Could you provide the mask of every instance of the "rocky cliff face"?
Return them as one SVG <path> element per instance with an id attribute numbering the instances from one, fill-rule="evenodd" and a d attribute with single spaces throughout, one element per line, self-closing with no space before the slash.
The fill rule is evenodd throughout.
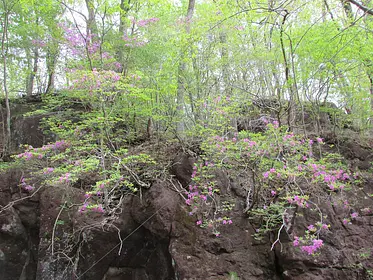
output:
<path id="1" fill-rule="evenodd" d="M 90 280 L 203 280 L 236 279 L 234 275 L 243 280 L 287 279 L 291 280 L 346 279 L 373 279 L 370 270 L 373 270 L 373 213 L 360 211 L 359 217 L 349 224 L 344 224 L 341 206 L 330 204 L 322 206 L 333 231 L 324 233 L 322 237 L 325 243 L 320 255 L 309 256 L 292 245 L 292 241 L 285 233 L 281 233 L 281 243 L 271 251 L 271 244 L 277 238 L 276 233 L 258 241 L 253 238 L 256 229 L 244 212 L 245 198 L 234 188 L 235 182 L 230 182 L 226 173 L 218 174 L 218 184 L 236 201 L 232 217 L 234 223 L 229 227 L 223 228 L 220 237 L 212 236 L 205 230 L 196 226 L 195 221 L 188 214 L 183 195 L 183 186 L 187 185 L 192 172 L 193 158 L 182 153 L 175 158 L 171 172 L 174 176 L 173 180 L 155 181 L 151 187 L 143 192 L 141 197 L 132 195 L 117 198 L 118 207 L 116 215 L 93 213 L 79 213 L 77 206 L 66 207 L 82 202 L 84 192 L 78 188 L 43 188 L 31 194 L 19 188 L 20 179 L 24 170 L 13 169 L 0 176 L 0 278 L 4 280 L 51 280 L 85 279 Z M 371 160 L 372 151 L 347 139 L 340 150 L 357 167 L 366 168 Z M 362 188 L 351 196 L 364 209 L 372 206 L 373 180 L 367 179 Z M 304 229 L 310 222 L 313 214 L 298 210 L 296 227 Z M 30 136 L 36 127 L 27 126 L 27 121 L 22 123 L 23 131 Z"/>

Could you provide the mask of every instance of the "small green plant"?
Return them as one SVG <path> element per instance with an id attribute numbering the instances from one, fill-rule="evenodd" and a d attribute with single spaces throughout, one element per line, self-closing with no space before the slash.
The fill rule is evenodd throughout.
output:
<path id="1" fill-rule="evenodd" d="M 229 280 L 239 280 L 239 278 L 236 272 L 230 272 L 229 275 Z"/>

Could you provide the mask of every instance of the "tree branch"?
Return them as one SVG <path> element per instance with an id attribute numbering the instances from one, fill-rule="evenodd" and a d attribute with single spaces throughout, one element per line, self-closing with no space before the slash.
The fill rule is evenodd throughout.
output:
<path id="1" fill-rule="evenodd" d="M 358 2 L 354 0 L 347 0 L 351 3 L 355 5 L 360 9 L 366 13 L 372 15 L 373 15 L 373 9 L 371 9 Z"/>

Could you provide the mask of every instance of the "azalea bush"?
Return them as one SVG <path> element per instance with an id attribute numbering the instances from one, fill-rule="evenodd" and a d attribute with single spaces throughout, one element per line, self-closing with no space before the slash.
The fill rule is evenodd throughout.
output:
<path id="1" fill-rule="evenodd" d="M 332 230 L 327 222 L 327 217 L 320 209 L 319 204 L 324 203 L 332 203 L 342 206 L 346 211 L 346 223 L 356 218 L 358 214 L 348 200 L 349 194 L 355 184 L 359 183 L 359 175 L 350 171 L 341 156 L 327 151 L 328 147 L 320 137 L 307 138 L 287 131 L 287 127 L 280 127 L 276 121 L 267 122 L 266 130 L 262 133 L 252 133 L 248 131 L 242 131 L 230 136 L 214 136 L 207 139 L 202 145 L 204 155 L 202 161 L 196 165 L 192 177 L 192 183 L 189 187 L 187 204 L 191 207 L 190 215 L 196 215 L 198 225 L 212 228 L 214 232 L 218 232 L 217 227 L 235 222 L 227 215 L 222 215 L 223 210 L 231 210 L 233 206 L 227 195 L 222 195 L 221 190 L 216 185 L 217 181 L 215 177 L 217 170 L 227 173 L 230 181 L 236 183 L 246 194 L 246 200 L 245 211 L 257 227 L 255 238 L 261 239 L 265 234 L 273 232 L 277 237 L 282 230 L 290 232 L 290 229 L 295 229 L 294 223 L 300 210 L 313 212 L 317 213 L 318 218 L 302 232 L 292 231 L 294 246 L 309 254 L 315 254 L 324 245 L 321 236 L 327 231 Z M 282 242 L 278 238 L 273 245 Z M 225 209 L 225 204 L 231 206 Z"/>
<path id="2" fill-rule="evenodd" d="M 94 69 L 93 71 L 75 70 L 70 73 L 74 78 L 67 89 L 57 96 L 50 95 L 45 98 L 45 107 L 42 112 L 49 112 L 48 116 L 44 121 L 44 131 L 57 141 L 38 148 L 26 145 L 23 153 L 14 156 L 16 163 L 28 171 L 21 179 L 20 186 L 27 191 L 31 193 L 44 186 L 52 187 L 57 186 L 82 188 L 85 193 L 79 209 L 80 212 L 94 211 L 99 212 L 110 212 L 118 206 L 116 200 L 121 196 L 127 193 L 136 193 L 143 188 L 148 188 L 152 179 L 151 173 L 156 163 L 147 153 L 129 151 L 129 132 L 135 124 L 129 119 L 128 103 L 132 100 L 133 104 L 141 104 L 142 99 L 139 88 L 134 84 L 128 84 L 140 79 L 137 74 L 125 78 L 110 70 L 100 70 Z M 137 111 L 140 116 L 142 111 Z"/>

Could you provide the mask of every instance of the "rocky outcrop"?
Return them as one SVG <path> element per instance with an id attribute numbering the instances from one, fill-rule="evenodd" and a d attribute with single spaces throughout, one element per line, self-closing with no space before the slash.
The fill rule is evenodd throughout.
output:
<path id="1" fill-rule="evenodd" d="M 372 213 L 363 213 L 354 221 L 347 225 L 342 222 L 344 209 L 331 204 L 323 206 L 323 212 L 327 214 L 326 222 L 331 224 L 333 230 L 321 236 L 325 243 L 320 255 L 309 256 L 293 246 L 291 240 L 285 236 L 281 240 L 282 244 L 271 251 L 271 245 L 275 236 L 269 236 L 261 241 L 254 240 L 255 228 L 243 212 L 242 198 L 232 193 L 236 200 L 236 206 L 232 215 L 233 224 L 221 230 L 221 237 L 216 237 L 195 225 L 195 220 L 187 214 L 187 208 L 179 186 L 176 181 L 161 182 L 157 181 L 150 189 L 144 192 L 142 197 L 134 196 L 125 197 L 121 203 L 121 212 L 118 218 L 111 220 L 107 216 L 96 213 L 83 214 L 78 212 L 76 208 L 62 208 L 67 200 L 70 204 L 78 203 L 82 198 L 82 191 L 74 188 L 46 188 L 31 198 L 15 204 L 0 214 L 1 223 L 0 238 L 1 245 L 0 260 L 3 280 L 24 279 L 87 279 L 108 280 L 121 279 L 152 280 L 233 279 L 233 273 L 243 280 L 286 279 L 292 280 L 305 279 L 369 279 L 369 269 L 372 269 L 373 219 Z M 16 187 L 18 172 L 13 171 L 2 177 L 2 186 L 1 199 L 2 203 L 21 198 L 29 194 L 19 192 Z M 364 194 L 373 192 L 369 181 L 364 189 L 354 195 L 363 209 L 372 204 L 372 200 Z M 304 229 L 313 219 L 312 214 L 298 212 L 295 231 Z M 226 183 L 227 178 L 222 177 L 220 184 Z"/>
<path id="2" fill-rule="evenodd" d="M 231 216 L 233 224 L 222 229 L 219 237 L 214 236 L 207 230 L 196 226 L 196 219 L 188 214 L 189 210 L 185 202 L 184 189 L 190 181 L 194 160 L 192 156 L 181 153 L 175 157 L 171 170 L 173 180 L 156 180 L 149 189 L 143 189 L 141 196 L 130 195 L 120 197 L 116 202 L 119 206 L 115 213 L 78 212 L 78 207 L 84 199 L 83 190 L 75 186 L 45 187 L 30 193 L 18 187 L 24 170 L 13 169 L 0 176 L 0 275 L 2 280 L 75 280 L 79 279 L 96 280 L 231 280 L 238 278 L 244 280 L 293 280 L 344 279 L 359 280 L 372 279 L 373 263 L 373 213 L 362 209 L 372 208 L 373 181 L 366 177 L 360 190 L 349 194 L 349 200 L 354 202 L 359 216 L 350 223 L 344 223 L 345 209 L 331 199 L 330 203 L 321 205 L 326 223 L 330 224 L 332 230 L 323 232 L 321 237 L 325 243 L 319 255 L 308 255 L 292 245 L 292 237 L 281 231 L 281 242 L 271 250 L 271 245 L 277 237 L 275 232 L 260 241 L 253 238 L 256 228 L 245 212 L 245 192 L 241 191 L 240 182 L 234 182 L 223 172 L 215 175 L 223 194 L 228 196 L 236 203 Z M 334 145 L 332 149 L 343 154 L 351 164 L 351 168 L 367 169 L 373 157 L 370 147 L 359 145 L 353 140 L 337 140 L 333 137 L 325 137 L 326 143 Z M 291 234 L 303 231 L 315 218 L 315 213 L 294 209 L 295 225 Z M 39 146 L 42 138 L 36 137 L 34 146 Z"/>

